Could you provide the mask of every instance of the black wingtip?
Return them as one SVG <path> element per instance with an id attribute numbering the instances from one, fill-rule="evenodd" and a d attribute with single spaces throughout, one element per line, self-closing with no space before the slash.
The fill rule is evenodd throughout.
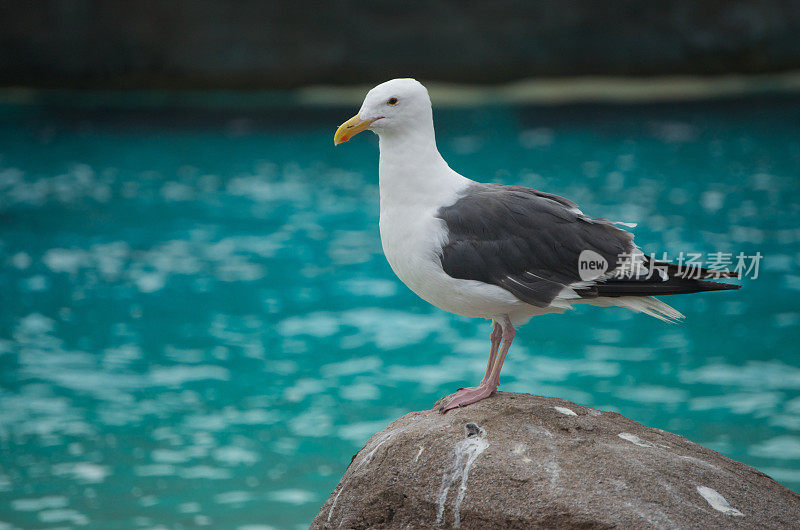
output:
<path id="1" fill-rule="evenodd" d="M 743 286 L 736 284 L 724 283 L 712 281 L 704 280 L 698 280 L 698 284 L 702 286 L 702 291 L 725 290 L 738 290 Z"/>
<path id="2" fill-rule="evenodd" d="M 679 278 L 674 277 L 667 281 L 610 280 L 579 293 L 583 297 L 590 298 L 601 297 L 638 296 L 659 296 L 729 290 L 740 290 L 741 285 L 704 280 Z"/>

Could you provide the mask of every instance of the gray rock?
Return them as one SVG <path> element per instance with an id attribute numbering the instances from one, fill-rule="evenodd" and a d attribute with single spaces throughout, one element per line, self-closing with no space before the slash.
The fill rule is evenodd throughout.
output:
<path id="1" fill-rule="evenodd" d="M 648 428 L 617 413 L 603 412 L 561 399 L 500 392 L 482 402 L 441 415 L 435 409 L 406 414 L 372 437 L 352 459 L 350 466 L 312 524 L 312 528 L 429 528 L 437 526 L 471 528 L 796 528 L 800 517 L 800 497 L 763 473 L 677 435 L 661 430 Z"/>

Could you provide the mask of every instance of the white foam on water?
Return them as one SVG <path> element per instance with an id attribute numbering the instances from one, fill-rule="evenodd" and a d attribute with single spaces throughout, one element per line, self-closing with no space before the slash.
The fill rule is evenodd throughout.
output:
<path id="1" fill-rule="evenodd" d="M 83 482 L 92 483 L 96 483 L 103 482 L 111 473 L 110 469 L 106 466 L 101 465 L 89 462 L 78 462 L 74 463 L 62 463 L 54 465 L 52 468 L 54 474 L 60 476 L 68 476 Z"/>
<path id="2" fill-rule="evenodd" d="M 360 446 L 364 443 L 376 432 L 383 430 L 391 421 L 390 419 L 377 421 L 361 422 L 354 423 L 340 427 L 336 433 L 339 438 L 353 442 Z"/>
<path id="3" fill-rule="evenodd" d="M 151 464 L 147 465 L 135 466 L 133 469 L 135 475 L 140 477 L 163 476 L 173 476 L 176 471 L 174 466 L 167 464 Z"/>
<path id="4" fill-rule="evenodd" d="M 258 453 L 241 447 L 233 446 L 225 446 L 214 450 L 213 454 L 213 458 L 222 464 L 231 465 L 251 465 L 257 463 L 260 459 Z"/>
<path id="5" fill-rule="evenodd" d="M 321 408 L 312 408 L 291 418 L 287 423 L 291 433 L 297 436 L 321 438 L 330 435 L 333 429 L 333 420 L 330 414 L 326 414 Z"/>
<path id="6" fill-rule="evenodd" d="M 279 490 L 268 493 L 267 498 L 275 502 L 278 502 L 286 504 L 299 505 L 311 503 L 317 500 L 316 496 L 312 492 L 300 489 L 286 489 L 284 490 Z"/>
<path id="7" fill-rule="evenodd" d="M 177 509 L 178 513 L 198 513 L 201 509 L 201 505 L 196 502 L 189 502 L 183 503 L 178 505 Z"/>
<path id="8" fill-rule="evenodd" d="M 88 525 L 89 519 L 84 515 L 72 509 L 53 509 L 51 510 L 44 510 L 39 512 L 38 515 L 39 520 L 45 523 L 60 523 L 65 522 L 80 526 Z"/>
<path id="9" fill-rule="evenodd" d="M 138 276 L 135 280 L 135 282 L 139 290 L 143 293 L 150 293 L 158 291 L 162 289 L 166 283 L 166 279 L 164 275 L 157 273 L 146 273 Z"/>
<path id="10" fill-rule="evenodd" d="M 173 386 L 180 386 L 188 382 L 210 380 L 228 381 L 231 378 L 229 369 L 219 366 L 211 365 L 176 365 L 153 368 L 150 372 L 149 375 L 150 382 L 154 385 Z"/>
<path id="11" fill-rule="evenodd" d="M 783 459 L 800 459 L 800 437 L 788 435 L 781 435 L 765 441 L 751 447 L 749 451 L 752 455 L 764 458 L 774 458 L 778 456 Z"/>
<path id="12" fill-rule="evenodd" d="M 11 502 L 12 509 L 19 511 L 38 511 L 46 509 L 52 509 L 63 508 L 68 505 L 67 498 L 62 496 L 46 496 L 48 497 L 34 498 L 29 498 L 17 499 Z"/>
<path id="13" fill-rule="evenodd" d="M 88 259 L 87 253 L 80 249 L 51 248 L 43 254 L 42 260 L 47 267 L 52 271 L 56 273 L 61 273 L 76 274 L 79 270 L 87 265 Z"/>
<path id="14" fill-rule="evenodd" d="M 177 464 L 186 462 L 190 460 L 190 456 L 184 451 L 162 448 L 152 450 L 150 455 L 153 461 L 163 464 Z"/>
<path id="15" fill-rule="evenodd" d="M 371 383 L 357 383 L 340 387 L 339 393 L 342 398 L 351 401 L 361 401 L 377 399 L 380 397 L 380 389 L 375 385 Z"/>
<path id="16" fill-rule="evenodd" d="M 218 494 L 214 496 L 214 502 L 218 504 L 239 504 L 251 501 L 254 497 L 252 493 L 250 492 L 239 490 L 231 491 Z"/>
<path id="17" fill-rule="evenodd" d="M 31 257 L 25 252 L 18 252 L 11 257 L 11 261 L 12 265 L 18 269 L 22 270 L 26 269 L 31 265 L 32 261 Z"/>

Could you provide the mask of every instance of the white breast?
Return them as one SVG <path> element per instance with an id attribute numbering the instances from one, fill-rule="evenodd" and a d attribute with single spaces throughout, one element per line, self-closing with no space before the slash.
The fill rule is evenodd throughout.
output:
<path id="1" fill-rule="evenodd" d="M 400 280 L 419 296 L 430 303 L 449 312 L 470 317 L 497 318 L 522 311 L 528 319 L 527 312 L 540 310 L 520 301 L 505 289 L 478 281 L 455 279 L 446 274 L 441 267 L 440 252 L 447 239 L 447 229 L 444 221 L 436 217 L 439 208 L 454 204 L 466 188 L 475 183 L 452 170 L 436 149 L 431 121 L 428 130 L 420 130 L 413 134 L 393 136 L 385 133 L 380 136 L 380 231 L 383 250 L 390 265 Z"/>
<path id="2" fill-rule="evenodd" d="M 471 317 L 498 318 L 523 307 L 529 307 L 504 289 L 478 281 L 455 279 L 445 273 L 441 267 L 440 252 L 447 239 L 447 230 L 444 221 L 435 217 L 437 209 L 399 205 L 386 205 L 382 203 L 380 221 L 380 233 L 384 253 L 391 267 L 400 280 L 419 296 L 430 303 L 444 310 L 457 314 Z"/>

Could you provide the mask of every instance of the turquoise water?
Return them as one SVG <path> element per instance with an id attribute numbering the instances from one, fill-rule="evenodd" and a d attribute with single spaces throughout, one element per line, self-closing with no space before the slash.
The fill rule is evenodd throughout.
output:
<path id="1" fill-rule="evenodd" d="M 331 134 L 355 108 L 286 108 L 257 111 L 191 108 L 71 107 L 54 96 L 47 103 L 0 106 L 0 450 L 0 527 L 183 528 L 202 526 L 248 530 L 307 526 L 359 447 L 374 432 L 405 412 L 431 407 L 436 398 L 481 379 L 488 348 L 489 323 L 446 314 L 422 302 L 396 280 L 382 256 L 378 234 L 377 145 L 374 137 L 365 134 L 334 150 Z M 453 108 L 436 112 L 440 149 L 454 168 L 475 179 L 532 186 L 573 198 L 588 214 L 639 223 L 636 241 L 648 252 L 761 252 L 759 278 L 743 280 L 743 290 L 669 299 L 688 319 L 673 326 L 617 309 L 580 308 L 567 314 L 539 317 L 519 330 L 502 378 L 502 390 L 558 396 L 601 409 L 618 411 L 647 425 L 671 430 L 765 471 L 792 489 L 800 489 L 800 198 L 800 99 L 772 98 L 715 103 L 607 106 Z"/>

